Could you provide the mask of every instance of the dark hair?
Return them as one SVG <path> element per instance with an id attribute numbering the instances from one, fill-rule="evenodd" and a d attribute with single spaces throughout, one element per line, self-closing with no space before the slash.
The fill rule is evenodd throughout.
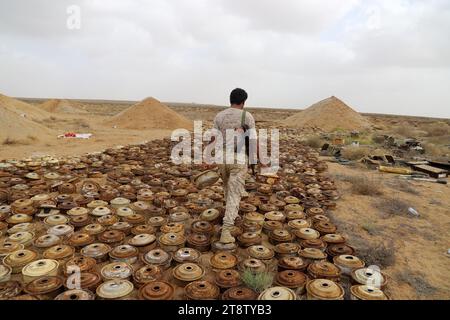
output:
<path id="1" fill-rule="evenodd" d="M 230 103 L 238 105 L 246 101 L 248 97 L 246 91 L 240 88 L 235 88 L 237 89 L 232 90 L 230 96 Z"/>

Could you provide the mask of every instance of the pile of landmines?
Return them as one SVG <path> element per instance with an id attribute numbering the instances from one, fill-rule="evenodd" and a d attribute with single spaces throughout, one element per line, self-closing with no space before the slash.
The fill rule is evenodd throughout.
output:
<path id="1" fill-rule="evenodd" d="M 58 159 L 32 159 L 4 162 L 0 165 L 0 253 L 2 260 L 0 267 L 0 299 L 232 299 L 236 300 L 255 299 L 293 300 L 300 299 L 387 299 L 384 289 L 387 279 L 381 271 L 367 267 L 350 242 L 329 219 L 339 197 L 334 183 L 326 173 L 327 165 L 318 158 L 318 153 L 288 137 L 280 147 L 280 169 L 276 179 L 263 176 L 247 176 L 245 188 L 249 196 L 242 199 L 239 208 L 240 216 L 232 233 L 238 242 L 226 245 L 218 242 L 225 203 L 221 182 L 198 191 L 191 179 L 206 168 L 201 165 L 173 165 L 170 160 L 172 142 L 167 139 L 107 150 L 74 158 Z M 265 283 L 252 281 L 259 275 L 264 275 Z"/>

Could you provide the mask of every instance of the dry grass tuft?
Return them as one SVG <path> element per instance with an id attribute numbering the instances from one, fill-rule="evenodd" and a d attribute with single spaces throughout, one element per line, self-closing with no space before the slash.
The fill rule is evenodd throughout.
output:
<path id="1" fill-rule="evenodd" d="M 382 193 L 378 179 L 371 178 L 364 176 L 356 176 L 350 181 L 352 184 L 352 191 L 354 194 L 367 195 L 381 195 Z"/>
<path id="2" fill-rule="evenodd" d="M 318 136 L 310 136 L 306 140 L 305 139 L 303 143 L 308 146 L 314 148 L 321 148 L 324 143 L 324 141 Z"/>
<path id="3" fill-rule="evenodd" d="M 415 189 L 412 185 L 410 181 L 408 181 L 397 179 L 386 182 L 386 185 L 398 191 L 400 191 L 411 194 L 418 195 L 421 193 Z"/>
<path id="4" fill-rule="evenodd" d="M 395 253 L 394 246 L 392 241 L 385 243 L 381 243 L 377 245 L 373 246 L 366 246 L 362 248 L 358 248 L 357 255 L 364 260 L 367 266 L 376 265 L 382 268 L 385 268 L 389 266 L 394 265 L 395 261 Z"/>
<path id="5" fill-rule="evenodd" d="M 409 215 L 408 210 L 411 206 L 411 205 L 402 200 L 399 199 L 398 196 L 394 196 L 390 197 L 377 199 L 378 201 L 373 205 L 378 209 L 384 214 L 388 216 L 397 215 Z"/>
<path id="6" fill-rule="evenodd" d="M 245 285 L 256 292 L 260 293 L 261 292 L 268 288 L 272 285 L 274 277 L 272 273 L 266 272 L 260 272 L 256 273 L 254 272 L 250 269 L 245 269 L 242 274 L 242 280 Z"/>
<path id="7" fill-rule="evenodd" d="M 364 157 L 370 154 L 371 153 L 370 149 L 365 147 L 347 146 L 341 150 L 341 154 L 343 158 L 350 160 L 359 160 Z"/>
<path id="8" fill-rule="evenodd" d="M 361 228 L 367 232 L 368 234 L 373 235 L 375 234 L 377 230 L 377 226 L 372 222 L 366 222 L 361 225 Z"/>
<path id="9" fill-rule="evenodd" d="M 8 137 L 3 140 L 2 144 L 6 146 L 23 145 L 28 145 L 30 144 L 30 140 L 32 141 L 36 141 L 37 139 L 36 137 L 35 140 L 29 139 L 30 135 L 27 139 L 28 140 L 21 140 Z"/>
<path id="10" fill-rule="evenodd" d="M 16 139 L 13 139 L 9 137 L 8 137 L 4 139 L 2 143 L 4 145 L 15 145 L 20 144 L 20 141 Z"/>
<path id="11" fill-rule="evenodd" d="M 364 175 L 359 175 L 357 176 L 341 174 L 335 174 L 333 176 L 335 180 L 338 180 L 351 183 L 351 190 L 353 194 L 366 195 L 380 195 L 383 193 L 381 189 L 382 184 L 379 178 L 371 177 Z"/>

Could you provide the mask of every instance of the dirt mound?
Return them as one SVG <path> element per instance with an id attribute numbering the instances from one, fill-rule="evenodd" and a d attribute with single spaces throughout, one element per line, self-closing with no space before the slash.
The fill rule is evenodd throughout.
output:
<path id="1" fill-rule="evenodd" d="M 52 131 L 40 124 L 32 120 L 24 113 L 19 113 L 12 111 L 0 104 L 0 145 L 26 144 L 30 144 L 36 141 L 46 141 L 52 138 Z"/>
<path id="2" fill-rule="evenodd" d="M 104 123 L 107 125 L 127 129 L 169 129 L 171 130 L 179 128 L 183 128 L 191 130 L 193 127 L 193 123 L 189 120 L 168 107 L 157 100 L 153 98 L 148 98 L 130 107 L 109 119 Z"/>
<path id="3" fill-rule="evenodd" d="M 0 94 L 0 108 L 10 111 L 17 114 L 30 120 L 41 120 L 47 118 L 52 115 L 36 106 L 18 100 L 4 95 Z"/>
<path id="4" fill-rule="evenodd" d="M 40 108 L 48 112 L 53 113 L 68 113 L 72 114 L 83 113 L 87 113 L 86 111 L 78 107 L 74 104 L 71 102 L 67 100 L 57 99 L 51 99 L 46 101 L 39 105 Z"/>
<path id="5" fill-rule="evenodd" d="M 328 131 L 332 131 L 337 129 L 352 130 L 361 130 L 371 126 L 370 122 L 364 117 L 336 97 L 333 96 L 316 103 L 304 110 L 289 117 L 282 122 L 285 125 L 306 128 L 314 128 Z"/>

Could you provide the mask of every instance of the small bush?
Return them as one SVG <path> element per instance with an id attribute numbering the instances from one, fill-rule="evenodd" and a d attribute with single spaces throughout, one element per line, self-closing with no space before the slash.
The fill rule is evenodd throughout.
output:
<path id="1" fill-rule="evenodd" d="M 359 160 L 364 157 L 371 153 L 370 152 L 369 148 L 352 146 L 347 146 L 341 150 L 341 154 L 343 158 L 350 160 Z"/>
<path id="2" fill-rule="evenodd" d="M 373 235 L 376 233 L 377 228 L 374 223 L 370 222 L 366 222 L 361 225 L 361 228 L 367 232 L 368 234 Z"/>
<path id="3" fill-rule="evenodd" d="M 354 194 L 365 195 L 381 195 L 382 193 L 380 185 L 381 185 L 379 180 L 378 182 L 378 179 L 370 178 L 366 176 L 355 176 L 350 179 L 350 181 L 348 181 L 352 183 L 352 187 L 351 189 Z"/>
<path id="4" fill-rule="evenodd" d="M 401 200 L 396 196 L 386 198 L 382 198 L 379 202 L 375 203 L 375 207 L 381 211 L 385 214 L 392 215 L 406 215 L 408 214 L 408 210 L 411 205 L 402 200 Z"/>
<path id="5" fill-rule="evenodd" d="M 369 246 L 362 248 L 358 248 L 357 253 L 358 251 L 358 256 L 364 260 L 367 266 L 376 265 L 382 268 L 385 268 L 394 264 L 395 262 L 395 253 L 394 246 L 392 241 L 385 243 L 381 243 L 377 245 L 373 246 Z"/>
<path id="6" fill-rule="evenodd" d="M 322 147 L 322 146 L 324 142 L 320 137 L 316 136 L 309 136 L 304 142 L 304 144 L 313 148 L 318 148 Z"/>
<path id="7" fill-rule="evenodd" d="M 242 276 L 242 280 L 245 285 L 256 292 L 260 293 L 261 292 L 268 288 L 272 285 L 273 279 L 274 277 L 272 273 L 264 272 L 260 272 L 256 273 L 254 272 L 250 269 L 245 269 L 243 272 Z"/>

